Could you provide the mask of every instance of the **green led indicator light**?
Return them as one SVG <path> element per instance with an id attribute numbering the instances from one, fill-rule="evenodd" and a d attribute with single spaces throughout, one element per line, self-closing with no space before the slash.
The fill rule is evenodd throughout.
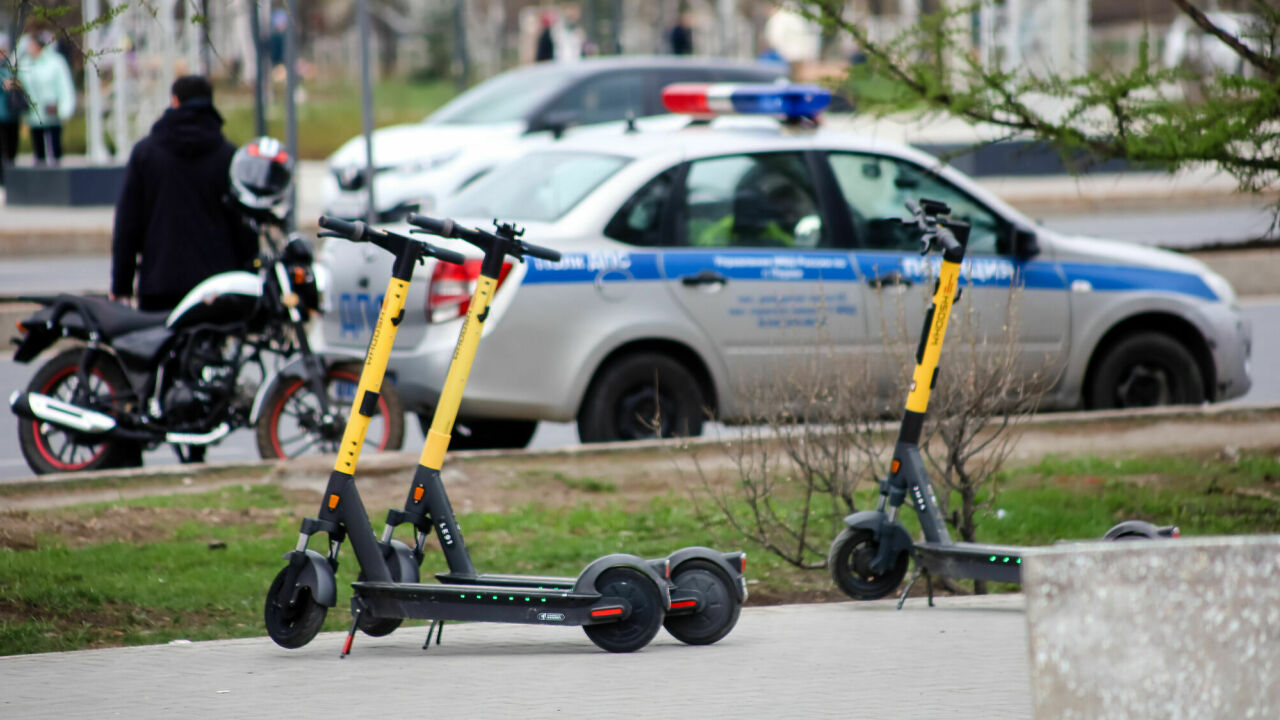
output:
<path id="1" fill-rule="evenodd" d="M 532 598 L 526 597 L 524 599 L 525 602 L 530 602 Z"/>
<path id="2" fill-rule="evenodd" d="M 546 603 L 547 602 L 546 598 L 542 598 L 541 601 L 542 603 Z"/>
<path id="3" fill-rule="evenodd" d="M 993 555 L 989 559 L 990 562 L 995 562 L 997 559 L 997 557 Z"/>
<path id="4" fill-rule="evenodd" d="M 1016 562 L 1018 563 L 1016 564 L 1021 564 L 1021 558 L 1017 558 Z"/>
<path id="5" fill-rule="evenodd" d="M 511 601 L 515 600 L 514 599 L 514 597 L 512 596 L 508 596 L 508 600 Z"/>
<path id="6" fill-rule="evenodd" d="M 498 598 L 498 596 L 497 595 L 493 595 L 492 598 L 493 600 L 497 600 Z"/>
<path id="7" fill-rule="evenodd" d="M 461 594 L 461 599 L 466 599 L 467 595 L 465 594 Z"/>
<path id="8" fill-rule="evenodd" d="M 1003 561 L 1004 563 L 1008 563 L 1010 559 L 1009 557 L 1005 557 Z"/>

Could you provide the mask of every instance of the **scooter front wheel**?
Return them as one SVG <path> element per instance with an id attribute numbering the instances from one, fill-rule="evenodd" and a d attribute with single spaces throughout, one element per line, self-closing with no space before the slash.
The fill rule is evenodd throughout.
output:
<path id="1" fill-rule="evenodd" d="M 858 528 L 846 528 L 834 541 L 828 554 L 827 563 L 834 581 L 844 593 L 857 600 L 873 600 L 885 597 L 897 589 L 905 576 L 909 565 L 909 554 L 901 551 L 887 572 L 878 574 L 872 570 L 871 565 L 880 547 L 870 530 Z"/>
<path id="2" fill-rule="evenodd" d="M 665 618 L 664 625 L 670 634 L 682 642 L 692 645 L 709 645 L 725 637 L 735 626 L 741 611 L 732 582 L 723 571 L 705 560 L 690 560 L 679 565 L 672 575 L 672 582 L 677 588 L 695 590 L 700 594 L 700 605 L 694 614 L 672 616 Z"/>
<path id="3" fill-rule="evenodd" d="M 327 607 L 315 602 L 309 589 L 303 589 L 299 594 L 296 602 L 290 603 L 284 583 L 288 568 L 286 567 L 278 573 L 269 589 L 265 603 L 264 616 L 266 628 L 271 638 L 282 647 L 290 649 L 300 648 L 312 640 L 319 631 L 327 615 Z"/>
<path id="4" fill-rule="evenodd" d="M 625 567 L 615 567 L 603 572 L 596 581 L 596 590 L 602 595 L 622 598 L 630 604 L 630 613 L 625 619 L 611 623 L 583 626 L 587 636 L 599 647 L 609 652 L 620 653 L 632 652 L 641 649 L 651 641 L 662 626 L 664 611 L 661 592 L 652 579 L 640 571 Z"/>

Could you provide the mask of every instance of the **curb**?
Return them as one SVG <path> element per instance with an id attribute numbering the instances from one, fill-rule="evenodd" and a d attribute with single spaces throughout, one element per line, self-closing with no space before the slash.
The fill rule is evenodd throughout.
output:
<path id="1" fill-rule="evenodd" d="M 261 480 L 275 484 L 324 477 L 332 468 L 332 456 L 316 455 L 292 461 L 270 461 L 224 462 L 193 465 L 175 465 L 0 479 L 0 507 L 4 506 L 3 498 L 46 491 L 109 490 L 125 486 L 138 487 L 190 486 L 198 483 L 206 489 L 210 483 Z M 1268 417 L 1280 417 L 1280 404 L 1212 405 L 1123 410 L 1065 412 L 1031 416 L 1025 424 L 1044 429 L 1060 428 L 1069 431 L 1085 426 L 1141 422 L 1149 424 L 1207 421 L 1253 422 Z M 496 458 L 518 458 L 524 460 L 568 459 L 579 460 L 595 456 L 612 456 L 665 450 L 670 451 L 721 446 L 735 442 L 732 438 L 701 437 L 690 439 L 673 439 L 604 443 L 537 450 L 488 450 L 450 451 L 447 459 L 453 461 Z M 415 451 L 373 453 L 360 459 L 359 476 L 363 479 L 391 476 L 402 477 L 418 465 L 421 456 Z M 885 432 L 893 432 L 897 423 L 887 422 L 882 425 Z"/>

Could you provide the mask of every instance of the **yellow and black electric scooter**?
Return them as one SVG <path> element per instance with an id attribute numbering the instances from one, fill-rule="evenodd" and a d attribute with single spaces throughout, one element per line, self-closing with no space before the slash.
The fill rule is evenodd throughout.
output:
<path id="1" fill-rule="evenodd" d="M 944 203 L 922 199 L 919 207 L 909 203 L 917 227 L 922 231 L 922 255 L 941 250 L 942 260 L 930 307 L 926 311 L 905 409 L 888 476 L 880 482 L 880 496 L 877 509 L 858 512 L 845 518 L 846 528 L 836 537 L 828 553 L 828 568 L 840 589 L 854 599 L 870 600 L 885 597 L 899 587 L 913 557 L 917 564 L 917 574 L 902 592 L 899 609 L 916 578 L 923 574 L 929 584 L 930 605 L 933 599 L 930 575 L 1015 583 L 1020 582 L 1023 548 L 952 541 L 918 448 L 930 396 L 937 380 L 939 361 L 953 303 L 959 298 L 961 269 L 970 229 L 967 223 L 946 220 L 951 211 Z M 1143 521 L 1126 521 L 1111 528 L 1103 539 L 1118 540 L 1177 536 L 1178 529 L 1172 526 L 1158 527 Z M 897 518 L 899 510 L 909 496 L 918 517 L 925 540 L 916 543 Z"/>
<path id="2" fill-rule="evenodd" d="M 576 578 L 483 574 L 475 571 L 439 474 L 453 426 L 505 258 L 530 256 L 553 262 L 561 258 L 557 251 L 525 243 L 514 226 L 502 224 L 495 233 L 413 214 L 408 221 L 427 233 L 467 241 L 484 252 L 481 270 L 404 508 L 390 511 L 381 540 L 374 538 L 355 488 L 341 462 L 332 479 L 319 518 L 304 520 L 302 537 L 290 563 L 305 566 L 292 583 L 278 577 L 266 604 L 267 626 L 274 640 L 286 647 L 299 647 L 316 635 L 327 608 L 336 603 L 333 576 L 339 543 L 349 536 L 361 568 L 361 578 L 353 584 L 352 625 L 342 652 L 348 654 L 357 628 L 371 635 L 386 635 L 407 618 L 431 619 L 433 630 L 449 620 L 582 626 L 593 643 L 610 652 L 630 652 L 646 646 L 664 624 L 675 637 L 691 644 L 709 644 L 725 636 L 735 624 L 746 595 L 743 553 L 725 553 L 694 546 L 653 561 L 623 553 L 607 555 L 589 564 Z M 450 569 L 434 583 L 417 582 L 425 541 L 434 529 Z M 317 530 L 330 534 L 329 558 L 305 549 L 306 539 Z M 409 523 L 416 533 L 413 549 L 393 539 L 394 529 Z M 366 373 L 385 370 L 369 362 Z"/>

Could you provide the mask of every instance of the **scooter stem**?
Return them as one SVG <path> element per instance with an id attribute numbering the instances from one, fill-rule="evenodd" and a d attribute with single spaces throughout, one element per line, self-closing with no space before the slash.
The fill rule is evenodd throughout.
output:
<path id="1" fill-rule="evenodd" d="M 482 273 L 478 279 L 459 338 L 420 458 L 421 465 L 436 471 L 440 470 L 451 439 L 451 433 L 474 360 L 484 325 L 497 283 L 497 279 Z"/>

